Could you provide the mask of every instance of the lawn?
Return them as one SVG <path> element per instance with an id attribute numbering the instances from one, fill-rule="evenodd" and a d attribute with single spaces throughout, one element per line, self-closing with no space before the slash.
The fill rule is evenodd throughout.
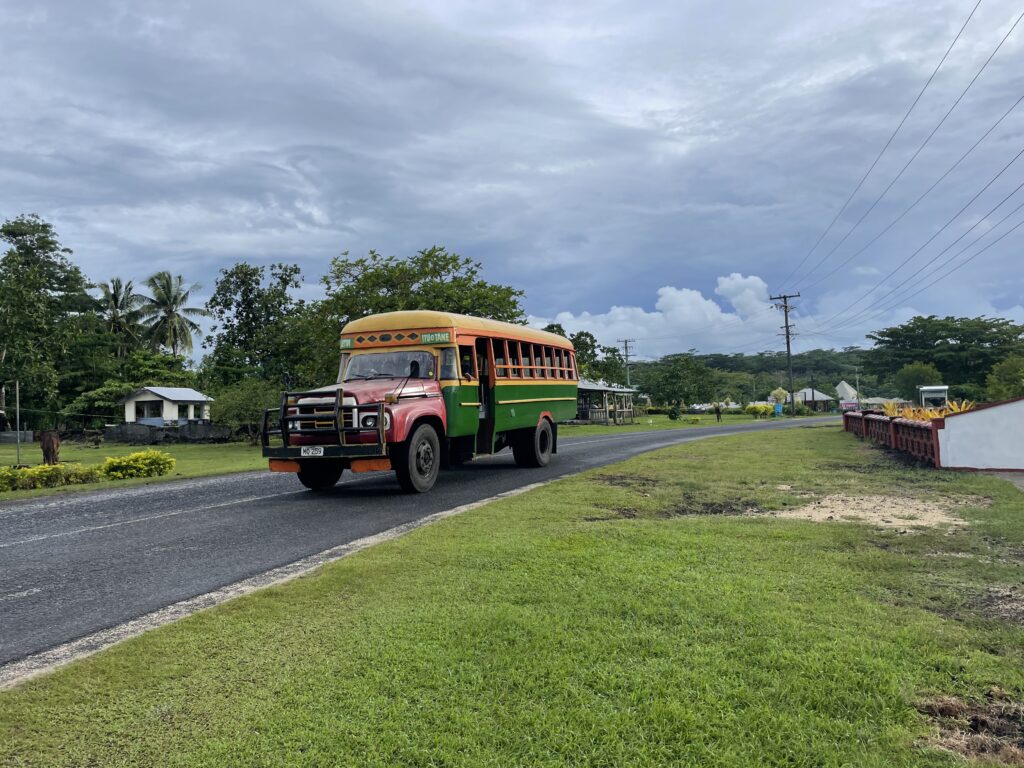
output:
<path id="1" fill-rule="evenodd" d="M 222 444 L 175 444 L 152 446 L 173 456 L 177 462 L 174 472 L 165 477 L 115 481 L 50 489 L 7 492 L 0 494 L 0 501 L 64 492 L 72 492 L 98 488 L 108 488 L 261 469 L 266 468 L 266 460 L 262 458 L 260 449 L 241 442 Z M 79 462 L 85 465 L 101 464 L 107 457 L 120 456 L 145 449 L 151 446 L 134 446 L 119 444 L 103 444 L 97 447 L 87 444 L 66 442 L 61 445 L 60 458 L 62 462 Z M 43 460 L 38 442 L 21 447 L 21 463 L 36 465 Z M 16 449 L 14 445 L 2 444 L 0 448 L 0 467 L 15 464 Z"/>
<path id="2" fill-rule="evenodd" d="M 992 596 L 1019 590 L 1024 559 L 1024 494 L 1001 479 L 907 467 L 830 426 L 705 440 L 658 451 L 465 513 L 328 566 L 307 577 L 204 611 L 0 695 L 0 766 L 132 765 L 699 766 L 952 766 L 964 763 L 936 745 L 940 730 L 921 711 L 954 701 L 1010 707 L 1024 696 L 1024 632 L 1020 618 Z M 842 493 L 942 505 L 965 527 L 879 528 L 851 521 L 809 522 L 777 517 Z"/>
<path id="3" fill-rule="evenodd" d="M 600 424 L 587 425 L 564 424 L 559 426 L 559 435 L 565 437 L 583 436 L 638 431 L 648 431 L 713 426 L 717 423 L 714 414 L 706 414 L 698 415 L 684 414 L 677 420 L 671 420 L 665 415 L 659 414 L 648 416 L 637 417 L 634 424 L 614 425 L 605 426 Z M 752 423 L 753 417 L 746 414 L 723 414 L 722 424 Z"/>

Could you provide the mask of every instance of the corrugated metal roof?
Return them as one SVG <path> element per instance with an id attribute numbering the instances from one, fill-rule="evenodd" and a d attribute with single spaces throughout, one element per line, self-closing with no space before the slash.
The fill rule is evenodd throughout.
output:
<path id="1" fill-rule="evenodd" d="M 636 389 L 624 387 L 620 385 L 610 384 L 600 381 L 595 381 L 584 379 L 580 379 L 578 386 L 579 389 L 585 391 L 597 391 L 628 394 L 634 394 L 638 391 Z"/>
<path id="2" fill-rule="evenodd" d="M 166 387 L 148 386 L 142 388 L 133 394 L 137 394 L 142 391 L 147 391 L 159 397 L 170 401 L 183 402 L 211 402 L 214 400 L 192 388 L 174 387 Z"/>

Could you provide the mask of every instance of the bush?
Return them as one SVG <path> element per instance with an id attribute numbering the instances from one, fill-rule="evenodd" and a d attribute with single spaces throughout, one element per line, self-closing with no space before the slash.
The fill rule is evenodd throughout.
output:
<path id="1" fill-rule="evenodd" d="M 175 459 L 165 452 L 152 449 L 133 453 L 120 457 L 107 457 L 99 470 L 107 478 L 112 480 L 145 477 L 161 476 L 173 471 L 176 463 Z"/>
<path id="2" fill-rule="evenodd" d="M 679 419 L 681 414 L 679 406 L 672 405 L 667 411 L 667 415 L 670 420 L 675 421 Z"/>
<path id="3" fill-rule="evenodd" d="M 27 468 L 0 467 L 0 492 L 16 490 L 29 490 L 99 482 L 103 479 L 98 467 L 59 464 L 57 465 L 43 465 Z"/>

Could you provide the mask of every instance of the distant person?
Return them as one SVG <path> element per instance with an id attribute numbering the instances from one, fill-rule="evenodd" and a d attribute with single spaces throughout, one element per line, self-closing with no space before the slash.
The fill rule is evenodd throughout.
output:
<path id="1" fill-rule="evenodd" d="M 720 423 L 722 420 L 722 410 L 720 404 L 716 403 L 714 407 L 714 412 L 716 417 L 716 421 Z"/>

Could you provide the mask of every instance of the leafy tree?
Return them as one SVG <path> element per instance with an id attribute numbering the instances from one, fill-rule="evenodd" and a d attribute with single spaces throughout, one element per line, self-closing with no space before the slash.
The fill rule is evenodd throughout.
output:
<path id="1" fill-rule="evenodd" d="M 556 334 L 569 339 L 569 335 L 566 332 L 563 326 L 559 323 L 548 323 L 542 330 L 547 332 Z"/>
<path id="2" fill-rule="evenodd" d="M 94 302 L 86 291 L 87 283 L 79 269 L 69 261 L 70 250 L 62 246 L 51 224 L 33 214 L 5 221 L 0 227 L 0 239 L 10 246 L 0 261 L 0 399 L 0 408 L 4 407 L 6 399 L 6 382 L 17 378 L 21 383 L 23 400 L 45 408 L 54 407 L 59 393 L 60 379 L 59 358 L 73 349 L 82 331 L 78 318 L 92 310 Z"/>
<path id="3" fill-rule="evenodd" d="M 987 388 L 986 392 L 989 399 L 995 401 L 1024 397 L 1024 356 L 1014 355 L 995 365 L 987 378 Z"/>
<path id="4" fill-rule="evenodd" d="M 666 356 L 655 362 L 649 363 L 638 369 L 638 384 L 641 391 L 650 396 L 655 403 L 681 407 L 687 403 L 708 402 L 713 396 L 713 382 L 710 370 L 692 354 L 682 353 Z"/>
<path id="5" fill-rule="evenodd" d="M 140 349 L 123 359 L 114 377 L 109 378 L 98 386 L 82 392 L 64 406 L 61 412 L 65 419 L 74 423 L 90 425 L 120 420 L 122 412 L 119 401 L 132 392 L 144 386 L 163 386 L 196 387 L 196 372 L 186 369 L 184 358 Z"/>
<path id="6" fill-rule="evenodd" d="M 155 348 L 167 348 L 174 357 L 180 353 L 190 353 L 193 348 L 193 336 L 200 332 L 200 326 L 190 318 L 209 316 L 206 309 L 187 306 L 192 292 L 202 288 L 198 283 L 186 287 L 182 276 L 173 276 L 167 271 L 159 271 L 144 282 L 151 295 L 143 297 L 142 317 L 146 325 L 147 337 Z"/>
<path id="7" fill-rule="evenodd" d="M 577 367 L 582 377 L 593 379 L 601 378 L 595 369 L 597 363 L 599 359 L 599 347 L 596 337 L 588 331 L 580 331 L 568 337 L 575 348 Z"/>
<path id="8" fill-rule="evenodd" d="M 259 436 L 264 410 L 279 404 L 281 395 L 277 386 L 267 381 L 255 378 L 249 378 L 220 389 L 211 405 L 211 420 L 246 435 L 250 442 L 255 445 Z"/>
<path id="9" fill-rule="evenodd" d="M 289 373 L 298 367 L 303 352 L 296 331 L 298 319 L 305 310 L 304 302 L 295 298 L 291 293 L 301 285 L 301 271 L 297 265 L 275 264 L 269 267 L 269 282 L 264 267 L 238 263 L 229 269 L 223 269 L 206 308 L 215 321 L 203 345 L 213 351 L 204 362 L 204 371 L 212 381 L 223 385 L 254 376 L 280 384 L 289 378 Z"/>
<path id="10" fill-rule="evenodd" d="M 932 364 L 918 361 L 906 364 L 895 374 L 894 383 L 899 393 L 904 399 L 917 402 L 918 397 L 917 386 L 943 384 L 941 372 Z"/>
<path id="11" fill-rule="evenodd" d="M 405 259 L 381 255 L 373 250 L 364 258 L 351 258 L 347 252 L 332 260 L 327 274 L 322 280 L 327 296 L 324 300 L 315 303 L 296 325 L 295 331 L 303 347 L 310 355 L 296 377 L 309 384 L 331 380 L 337 375 L 338 355 L 338 336 L 342 327 L 349 321 L 369 314 L 392 311 L 423 309 L 441 310 L 523 324 L 525 317 L 520 302 L 523 292 L 510 286 L 487 282 L 481 276 L 482 264 L 435 245 Z"/>
<path id="12" fill-rule="evenodd" d="M 107 282 L 99 284 L 98 288 L 101 292 L 100 309 L 106 329 L 115 339 L 115 355 L 122 359 L 141 346 L 144 330 L 141 323 L 144 297 L 136 293 L 132 280 L 124 281 L 115 276 Z"/>
<path id="13" fill-rule="evenodd" d="M 753 374 L 744 372 L 712 370 L 713 386 L 713 397 L 724 402 L 740 402 L 755 399 L 755 378 Z"/>
<path id="14" fill-rule="evenodd" d="M 1024 327 L 1005 319 L 979 317 L 975 318 L 955 317 L 918 316 L 901 325 L 883 329 L 867 336 L 875 342 L 875 347 L 864 353 L 864 363 L 868 370 L 881 378 L 893 377 L 902 367 L 915 362 L 928 362 L 938 369 L 944 382 L 951 385 L 972 384 L 982 388 L 989 372 L 995 364 L 1014 354 L 1024 354 Z"/>
<path id="15" fill-rule="evenodd" d="M 620 384 L 626 384 L 626 370 L 625 361 L 619 348 L 611 346 L 600 346 L 598 350 L 600 355 L 598 359 L 591 364 L 591 370 L 594 378 L 611 383 Z"/>
<path id="16" fill-rule="evenodd" d="M 785 389 L 781 387 L 776 387 L 770 394 L 775 403 L 780 403 L 785 404 L 788 400 L 789 396 L 789 392 Z"/>

